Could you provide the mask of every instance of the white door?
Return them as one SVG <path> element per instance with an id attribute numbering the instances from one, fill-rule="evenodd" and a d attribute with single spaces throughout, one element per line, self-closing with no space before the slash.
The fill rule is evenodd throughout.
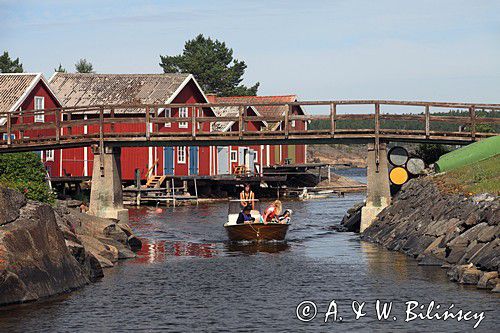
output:
<path id="1" fill-rule="evenodd" d="M 229 151 L 228 147 L 217 147 L 218 161 L 218 165 L 217 174 L 221 175 L 225 174 L 229 174 Z"/>

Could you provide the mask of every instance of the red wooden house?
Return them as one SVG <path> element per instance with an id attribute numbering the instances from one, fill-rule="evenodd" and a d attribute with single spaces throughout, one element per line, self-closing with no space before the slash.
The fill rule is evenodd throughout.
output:
<path id="1" fill-rule="evenodd" d="M 62 105 L 51 88 L 47 81 L 41 73 L 16 73 L 8 74 L 0 74 L 0 112 L 26 111 L 57 108 Z M 39 152 L 42 160 L 49 174 L 53 174 L 60 169 L 60 151 L 49 150 Z M 54 115 L 35 114 L 31 113 L 20 117 L 12 117 L 12 124 L 27 124 L 49 122 L 55 121 Z M 25 138 L 34 138 L 55 135 L 55 130 L 47 129 L 42 129 L 38 130 L 26 130 L 22 135 Z M 21 135 L 19 131 L 15 131 L 10 135 L 14 139 L 19 139 Z M 0 126 L 6 125 L 7 119 L 4 117 L 0 117 Z M 2 134 L 2 140 L 7 140 L 7 133 Z"/>
<path id="2" fill-rule="evenodd" d="M 205 103 L 209 101 L 192 75 L 188 74 L 80 74 L 56 73 L 49 82 L 65 107 L 100 105 L 109 105 L 141 103 L 146 104 L 178 104 Z M 135 170 L 139 169 L 142 180 L 149 174 L 161 175 L 165 174 L 181 176 L 192 175 L 212 175 L 216 173 L 216 165 L 217 155 L 215 147 L 128 147 L 122 149 L 121 161 L 122 165 L 122 179 L 126 181 L 134 180 Z M 61 152 L 62 161 L 58 175 L 85 176 L 92 176 L 93 160 L 91 148 L 82 148 L 66 149 Z M 186 118 L 186 122 L 163 123 L 159 130 L 165 132 L 182 132 L 191 131 L 191 124 L 190 120 L 193 111 L 199 116 L 210 117 L 215 115 L 212 109 L 203 107 L 203 115 L 199 114 L 201 110 L 185 107 L 169 109 L 159 109 L 159 116 Z M 114 130 L 120 132 L 131 132 L 144 130 L 144 124 L 120 124 L 114 124 Z M 131 109 L 123 110 L 117 109 L 115 113 L 126 112 L 132 116 L 141 116 L 137 113 L 144 113 L 144 109 Z M 86 126 L 80 130 L 86 133 L 98 133 L 98 126 Z M 210 131 L 210 123 L 203 123 L 203 130 Z"/>
<path id="3" fill-rule="evenodd" d="M 263 163 L 263 156 L 265 153 L 265 145 L 258 145 L 256 146 L 239 146 L 217 147 L 218 158 L 217 169 L 217 174 L 231 174 L 235 172 L 237 166 L 245 166 L 247 170 L 253 172 L 257 171 L 262 173 Z M 238 117 L 239 113 L 239 106 L 222 106 L 220 107 L 214 107 L 213 109 L 217 117 Z M 239 123 L 234 121 L 228 122 L 218 122 L 213 124 L 212 131 L 220 131 L 224 132 L 228 131 L 237 132 L 239 129 Z M 244 131 L 260 131 L 265 130 L 268 124 L 264 121 L 252 122 L 245 123 Z M 234 103 L 231 97 L 218 97 L 214 95 L 208 95 L 209 100 L 213 103 Z M 262 116 L 254 106 L 248 106 L 244 113 L 249 116 Z"/>
<path id="4" fill-rule="evenodd" d="M 260 166 L 261 171 L 263 166 L 281 165 L 288 164 L 301 164 L 306 163 L 306 145 L 264 145 L 249 147 L 250 151 L 255 151 L 255 163 Z M 297 101 L 297 95 L 286 95 L 282 96 L 259 96 L 209 97 L 214 103 L 239 103 L 251 106 L 247 110 L 248 115 L 259 115 L 273 117 L 280 117 L 284 116 L 288 106 L 257 106 L 253 107 L 252 104 L 273 103 L 289 103 Z M 283 129 L 283 122 L 258 123 L 250 123 L 245 130 L 254 131 L 274 131 Z M 230 147 L 230 158 L 233 168 L 235 164 L 244 164 L 248 167 L 247 158 L 245 161 L 245 147 Z M 220 116 L 225 113 L 229 116 L 238 116 L 238 108 L 224 107 L 226 108 L 213 108 L 217 115 Z M 291 130 L 305 130 L 307 127 L 307 121 L 291 121 Z M 305 111 L 299 106 L 295 106 L 291 109 L 294 115 L 303 115 Z M 238 131 L 238 124 L 232 124 L 232 130 Z"/>

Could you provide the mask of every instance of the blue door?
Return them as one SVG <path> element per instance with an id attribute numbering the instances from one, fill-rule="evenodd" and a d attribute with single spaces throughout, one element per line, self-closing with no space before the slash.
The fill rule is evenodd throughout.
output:
<path id="1" fill-rule="evenodd" d="M 164 150 L 164 174 L 167 175 L 173 175 L 174 173 L 174 151 L 173 147 L 165 147 Z"/>
<path id="2" fill-rule="evenodd" d="M 190 175 L 198 175 L 198 147 L 194 146 L 191 146 L 189 149 L 189 156 L 190 172 L 189 170 Z"/>

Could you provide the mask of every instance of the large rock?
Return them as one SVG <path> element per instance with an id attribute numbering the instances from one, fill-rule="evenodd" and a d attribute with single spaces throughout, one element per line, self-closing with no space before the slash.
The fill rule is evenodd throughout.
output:
<path id="1" fill-rule="evenodd" d="M 410 180 L 395 196 L 390 206 L 386 207 L 377 217 L 370 227 L 366 229 L 362 235 L 362 239 L 377 243 L 391 250 L 400 251 L 418 259 L 420 265 L 437 265 L 450 268 L 449 277 L 454 281 L 466 284 L 479 284 L 493 288 L 496 278 L 490 279 L 485 282 L 481 280 L 485 272 L 498 272 L 500 268 L 500 200 L 498 196 L 490 195 L 484 195 L 470 198 L 460 194 L 454 194 L 442 193 L 431 177 Z"/>
<path id="2" fill-rule="evenodd" d="M 84 246 L 80 242 L 76 242 L 66 239 L 66 244 L 71 253 L 80 264 L 91 281 L 94 282 L 100 278 L 104 276 L 103 270 L 101 265 L 97 258 L 90 252 L 86 250 Z"/>
<path id="3" fill-rule="evenodd" d="M 96 238 L 90 236 L 84 235 L 78 235 L 79 239 L 87 251 L 89 252 L 101 262 L 102 257 L 107 260 L 103 261 L 106 267 L 112 267 L 114 262 L 118 261 L 118 252 L 117 248 L 111 245 L 105 244 Z M 108 264 L 111 263 L 111 265 Z"/>
<path id="4" fill-rule="evenodd" d="M 16 191 L 9 189 L 4 188 L 0 188 L 0 226 L 11 222 L 17 219 L 20 213 L 20 209 L 26 205 L 27 201 L 24 195 Z"/>
<path id="5" fill-rule="evenodd" d="M 476 285 L 479 281 L 483 273 L 483 272 L 474 267 L 471 267 L 464 270 L 460 278 L 459 283 L 469 285 Z"/>
<path id="6" fill-rule="evenodd" d="M 101 218 L 86 214 L 87 213 L 82 213 L 75 209 L 68 208 L 64 206 L 57 206 L 56 212 L 60 220 L 59 225 L 65 225 L 77 235 L 84 235 L 96 238 L 101 237 L 108 237 L 114 239 L 114 240 L 123 244 L 127 244 L 127 240 L 129 236 L 126 231 L 124 231 L 126 225 L 119 226 L 116 220 Z"/>
<path id="7" fill-rule="evenodd" d="M 496 284 L 497 283 L 493 284 L 491 283 L 498 278 L 498 272 L 487 272 L 483 274 L 477 284 L 478 288 L 483 289 L 492 289 Z"/>
<path id="8" fill-rule="evenodd" d="M 53 210 L 50 206 L 38 203 L 31 202 L 24 204 L 20 198 L 9 191 L 0 191 L 0 211 L 7 212 L 4 216 L 11 222 L 0 226 L 0 291 L 0 305 L 31 301 L 41 298 L 69 291 L 81 287 L 89 282 L 89 279 L 80 265 L 67 247 L 62 233 L 58 228 Z M 5 204 L 14 204 L 14 206 L 5 207 Z M 18 212 L 13 211 L 17 208 Z"/>

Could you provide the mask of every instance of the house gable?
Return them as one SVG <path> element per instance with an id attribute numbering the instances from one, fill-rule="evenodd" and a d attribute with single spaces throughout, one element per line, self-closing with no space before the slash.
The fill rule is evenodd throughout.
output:
<path id="1" fill-rule="evenodd" d="M 0 74 L 0 108 L 2 112 L 12 112 L 20 109 L 25 110 L 31 110 L 34 108 L 33 101 L 33 95 L 42 96 L 47 98 L 46 108 L 51 108 L 60 107 L 61 103 L 42 74 L 40 73 L 19 73 L 9 74 Z M 1 125 L 5 124 L 6 120 L 5 118 L 0 118 L 0 123 Z"/>

